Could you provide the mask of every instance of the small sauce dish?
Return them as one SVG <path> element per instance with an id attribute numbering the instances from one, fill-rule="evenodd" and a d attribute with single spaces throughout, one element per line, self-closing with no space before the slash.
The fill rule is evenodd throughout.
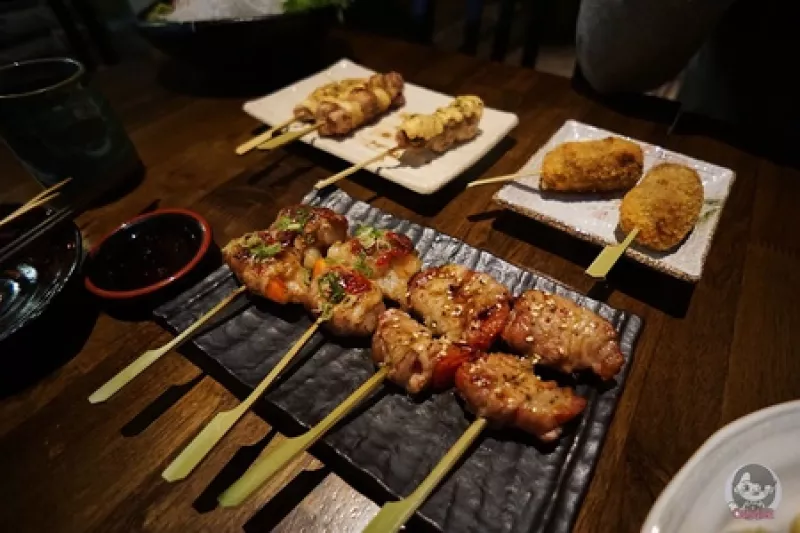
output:
<path id="1" fill-rule="evenodd" d="M 99 241 L 90 251 L 85 272 L 85 285 L 88 291 L 103 299 L 118 301 L 138 300 L 175 288 L 199 267 L 212 244 L 212 231 L 206 220 L 198 214 L 185 209 L 167 208 L 140 215 L 122 224 Z"/>

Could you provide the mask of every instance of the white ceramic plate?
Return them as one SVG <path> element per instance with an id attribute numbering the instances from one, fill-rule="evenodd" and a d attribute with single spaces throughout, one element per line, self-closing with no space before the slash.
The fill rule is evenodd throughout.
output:
<path id="1" fill-rule="evenodd" d="M 661 162 L 679 163 L 694 168 L 702 178 L 706 201 L 697 224 L 686 240 L 675 249 L 665 253 L 657 252 L 635 245 L 626 250 L 626 255 L 653 268 L 687 281 L 695 282 L 700 279 L 707 254 L 722 210 L 736 175 L 732 170 L 705 162 L 630 138 L 642 146 L 644 154 L 644 171 Z M 529 177 L 507 184 L 495 196 L 495 200 L 505 207 L 565 231 L 577 237 L 599 245 L 617 244 L 621 236 L 617 231 L 619 207 L 623 194 L 612 196 L 593 195 L 543 194 L 538 191 L 538 177 Z M 544 155 L 563 142 L 605 138 L 611 135 L 628 138 L 608 131 L 569 119 L 522 168 L 519 172 L 534 172 L 540 169 Z"/>
<path id="2" fill-rule="evenodd" d="M 800 513 L 800 401 L 793 401 L 764 409 L 737 420 L 715 433 L 691 458 L 664 490 L 651 510 L 642 529 L 642 533 L 736 533 L 761 529 L 770 533 L 789 533 L 790 522 Z M 758 477 L 758 471 L 751 468 L 750 483 L 760 482 L 760 489 L 750 485 L 742 485 L 743 492 L 747 494 L 752 508 L 765 503 L 762 509 L 749 512 L 750 520 L 735 517 L 731 507 L 742 517 L 741 498 L 732 499 L 733 487 L 743 481 L 741 467 L 754 464 L 768 468 L 778 478 L 771 491 L 766 488 L 770 480 Z M 754 519 L 756 514 L 763 517 L 763 509 L 773 512 L 773 519 Z"/>
<path id="3" fill-rule="evenodd" d="M 418 193 L 430 194 L 438 190 L 476 162 L 503 139 L 511 129 L 517 125 L 518 119 L 514 114 L 486 108 L 480 124 L 480 133 L 475 139 L 457 146 L 429 162 L 400 160 L 388 156 L 381 162 L 369 165 L 367 169 Z M 340 139 L 319 137 L 315 132 L 304 137 L 304 141 L 352 163 L 359 163 L 395 145 L 395 133 L 404 113 L 430 113 L 452 101 L 454 96 L 444 95 L 407 82 L 405 88 L 406 106 L 394 111 L 373 124 L 357 130 L 353 135 Z M 274 124 L 284 121 L 291 116 L 293 107 L 317 87 L 335 80 L 370 76 L 376 72 L 344 59 L 329 68 L 272 94 L 243 104 L 244 111 L 265 123 Z M 292 129 L 306 127 L 295 124 Z"/>

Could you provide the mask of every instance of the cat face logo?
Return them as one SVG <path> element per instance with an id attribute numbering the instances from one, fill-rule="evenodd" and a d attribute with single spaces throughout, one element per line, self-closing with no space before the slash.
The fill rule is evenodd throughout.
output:
<path id="1" fill-rule="evenodd" d="M 780 482 L 776 474 L 767 467 L 756 464 L 748 464 L 737 469 L 729 479 L 726 488 L 726 500 L 734 517 L 749 520 L 772 519 L 782 496 Z"/>

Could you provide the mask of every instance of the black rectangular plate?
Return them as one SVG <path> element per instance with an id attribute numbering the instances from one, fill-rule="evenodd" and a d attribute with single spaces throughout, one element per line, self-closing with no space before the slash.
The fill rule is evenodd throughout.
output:
<path id="1" fill-rule="evenodd" d="M 455 262 L 492 275 L 517 294 L 532 287 L 566 296 L 610 320 L 619 333 L 626 364 L 613 385 L 604 385 L 580 377 L 572 384 L 589 402 L 582 417 L 568 427 L 559 442 L 547 447 L 520 432 L 508 430 L 486 430 L 475 448 L 419 510 L 419 517 L 436 529 L 453 533 L 570 532 L 594 469 L 606 433 L 632 363 L 634 345 L 643 324 L 639 317 L 587 298 L 543 276 L 534 274 L 432 229 L 401 220 L 337 191 L 327 194 L 311 193 L 304 202 L 329 207 L 347 216 L 351 224 L 370 224 L 404 233 L 413 240 L 426 266 Z M 376 500 L 395 499 L 411 493 L 471 422 L 453 391 L 413 399 L 389 384 L 323 439 L 316 451 L 347 480 L 366 480 Z M 294 434 L 317 423 L 375 371 L 369 355 L 369 341 L 342 340 L 318 331 L 278 384 L 262 399 L 261 412 L 282 431 Z M 251 298 L 240 298 L 238 304 L 218 326 L 192 340 L 192 344 L 247 389 L 254 388 L 311 322 L 299 307 L 278 306 Z M 188 291 L 155 311 L 157 318 L 173 332 L 181 331 L 238 285 L 225 266 Z"/>

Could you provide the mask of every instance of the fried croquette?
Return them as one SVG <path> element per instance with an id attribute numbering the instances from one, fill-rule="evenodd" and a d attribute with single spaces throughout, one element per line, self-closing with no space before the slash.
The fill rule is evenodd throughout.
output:
<path id="1" fill-rule="evenodd" d="M 599 192 L 622 191 L 631 189 L 641 177 L 643 168 L 643 153 L 641 147 L 636 143 L 616 137 L 609 137 L 601 140 L 570 142 L 563 143 L 545 155 L 542 166 L 540 185 L 541 190 L 563 192 Z"/>
<path id="2" fill-rule="evenodd" d="M 657 251 L 666 251 L 680 243 L 692 229 L 698 220 L 704 202 L 704 189 L 700 178 L 695 170 L 679 164 L 665 163 L 656 166 L 649 170 L 640 183 L 626 194 L 620 206 L 620 227 L 626 234 L 639 227 L 635 242 Z"/>

